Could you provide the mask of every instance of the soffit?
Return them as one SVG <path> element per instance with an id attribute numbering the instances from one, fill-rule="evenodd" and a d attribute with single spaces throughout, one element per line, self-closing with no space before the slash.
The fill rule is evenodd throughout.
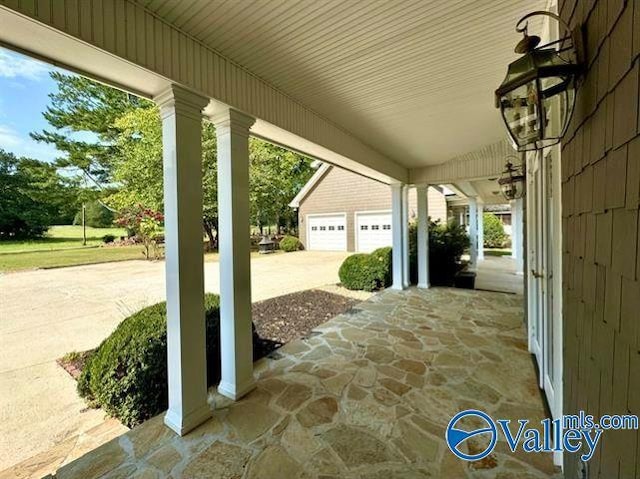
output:
<path id="1" fill-rule="evenodd" d="M 514 30 L 515 23 L 524 13 L 545 7 L 545 0 L 406 0 L 402 1 L 340 0 L 257 0 L 136 0 L 151 11 L 351 133 L 380 152 L 409 168 L 437 164 L 505 138 L 498 111 L 494 107 L 493 92 L 504 78 L 507 64 L 515 58 L 513 48 L 519 37 Z"/>

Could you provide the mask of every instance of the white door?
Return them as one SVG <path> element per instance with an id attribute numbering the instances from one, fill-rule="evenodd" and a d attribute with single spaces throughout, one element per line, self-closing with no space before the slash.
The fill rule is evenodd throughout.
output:
<path id="1" fill-rule="evenodd" d="M 530 213 L 528 226 L 529 264 L 528 280 L 529 284 L 529 344 L 530 350 L 535 356 L 540 374 L 539 379 L 539 386 L 543 388 L 543 325 L 546 313 L 544 283 L 543 279 L 545 272 L 544 258 L 545 254 L 545 226 L 543 205 L 544 191 L 544 179 L 543 166 L 539 154 L 535 152 L 535 156 L 528 158 L 529 168 L 527 178 L 528 182 L 527 191 L 527 208 Z"/>
<path id="2" fill-rule="evenodd" d="M 346 226 L 346 218 L 345 214 L 332 214 L 330 215 L 311 215 L 307 216 L 307 232 L 308 242 L 307 249 L 311 250 L 332 251 L 344 251 L 347 249 Z"/>
<path id="3" fill-rule="evenodd" d="M 553 418 L 559 417 L 562 411 L 561 396 L 562 374 L 562 344 L 561 301 L 559 297 L 561 285 L 561 259 L 559 250 L 561 243 L 560 181 L 559 158 L 553 154 L 558 152 L 552 148 L 544 156 L 537 152 L 535 158 L 529 157 L 530 164 L 527 197 L 530 223 L 528 227 L 529 255 L 529 343 L 531 352 L 535 355 L 540 375 L 539 379 L 540 387 L 544 390 Z"/>
<path id="4" fill-rule="evenodd" d="M 385 212 L 381 213 L 356 213 L 356 219 L 355 223 L 356 233 L 356 250 L 359 252 L 368 253 L 378 248 L 392 245 L 391 213 Z"/>

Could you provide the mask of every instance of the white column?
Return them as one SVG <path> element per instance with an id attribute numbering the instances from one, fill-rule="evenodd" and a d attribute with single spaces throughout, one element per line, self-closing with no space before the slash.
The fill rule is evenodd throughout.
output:
<path id="1" fill-rule="evenodd" d="M 470 261 L 473 267 L 477 265 L 478 244 L 477 237 L 477 221 L 478 217 L 477 212 L 477 203 L 475 198 L 469 196 L 469 225 L 470 247 Z"/>
<path id="2" fill-rule="evenodd" d="M 523 274 L 523 199 L 518 199 L 511 202 L 511 225 L 512 247 L 512 256 L 516 261 L 516 273 Z"/>
<path id="3" fill-rule="evenodd" d="M 428 239 L 429 229 L 428 206 L 428 186 L 416 186 L 417 194 L 417 212 L 418 216 L 417 243 L 417 251 L 418 259 L 417 263 L 418 273 L 418 287 L 426 289 L 429 288 L 429 250 Z"/>
<path id="4" fill-rule="evenodd" d="M 185 434 L 209 418 L 211 413 L 207 400 L 206 369 L 206 347 L 204 301 L 204 272 L 202 211 L 202 161 L 201 152 L 202 110 L 209 100 L 177 86 L 173 86 L 155 98 L 159 107 L 162 120 L 165 220 L 165 252 L 167 316 L 168 390 L 169 407 L 164 420 L 166 425 L 179 434 Z"/>
<path id="5" fill-rule="evenodd" d="M 404 289 L 403 274 L 404 265 L 403 252 L 404 247 L 403 232 L 403 215 L 402 211 L 403 195 L 403 185 L 399 184 L 391 184 L 392 208 L 392 288 L 399 290 Z"/>
<path id="6" fill-rule="evenodd" d="M 477 253 L 477 257 L 478 261 L 484 261 L 484 223 L 483 219 L 484 211 L 484 207 L 483 203 L 479 201 L 477 204 L 478 217 L 477 222 L 477 230 L 478 228 L 477 236 L 478 248 Z"/>
<path id="7" fill-rule="evenodd" d="M 221 381 L 218 387 L 220 393 L 235 400 L 245 395 L 254 388 L 251 303 L 249 182 L 249 151 L 248 147 L 249 131 L 255 120 L 235 110 L 229 109 L 210 117 L 216 128 L 217 137 L 219 236 L 221 351 Z"/>
<path id="8" fill-rule="evenodd" d="M 406 288 L 410 286 L 409 246 L 409 205 L 408 198 L 409 186 L 404 184 L 402 191 L 402 225 L 403 247 L 402 254 L 403 252 L 403 287 Z"/>

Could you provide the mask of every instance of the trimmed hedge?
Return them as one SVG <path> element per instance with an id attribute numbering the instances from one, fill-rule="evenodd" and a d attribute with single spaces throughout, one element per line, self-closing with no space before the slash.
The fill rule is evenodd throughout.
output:
<path id="1" fill-rule="evenodd" d="M 373 291 L 379 289 L 385 288 L 391 284 L 391 247 L 387 247 L 378 249 L 369 254 L 355 254 L 346 258 L 339 269 L 339 277 L 342 285 L 348 289 L 355 290 Z"/>
<path id="2" fill-rule="evenodd" d="M 168 406 L 167 371 L 166 303 L 162 302 L 140 310 L 122 321 L 111 335 L 103 341 L 87 362 L 79 378 L 77 387 L 79 394 L 90 402 L 100 406 L 109 414 L 117 418 L 128 427 L 132 427 L 166 410 Z M 218 384 L 220 377 L 220 341 L 219 296 L 212 294 L 205 294 L 207 377 L 207 386 Z M 254 358 L 261 353 L 262 342 L 254 330 Z"/>
<path id="3" fill-rule="evenodd" d="M 297 237 L 287 235 L 283 237 L 279 244 L 280 249 L 286 252 L 292 252 L 297 251 L 302 249 L 302 244 Z"/>

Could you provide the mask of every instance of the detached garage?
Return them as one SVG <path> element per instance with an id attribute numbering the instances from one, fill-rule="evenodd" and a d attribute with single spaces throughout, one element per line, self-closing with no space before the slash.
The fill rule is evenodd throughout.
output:
<path id="1" fill-rule="evenodd" d="M 289 205 L 298 209 L 299 231 L 300 239 L 306 249 L 320 251 L 335 251 L 370 252 L 377 248 L 392 245 L 391 214 L 391 192 L 388 185 L 376 181 L 337 167 L 322 164 Z M 431 218 L 446 221 L 447 207 L 445 196 L 438 188 L 430 187 L 428 191 L 428 213 Z M 417 199 L 414 189 L 409 191 L 409 218 L 415 218 L 417 214 Z"/>

